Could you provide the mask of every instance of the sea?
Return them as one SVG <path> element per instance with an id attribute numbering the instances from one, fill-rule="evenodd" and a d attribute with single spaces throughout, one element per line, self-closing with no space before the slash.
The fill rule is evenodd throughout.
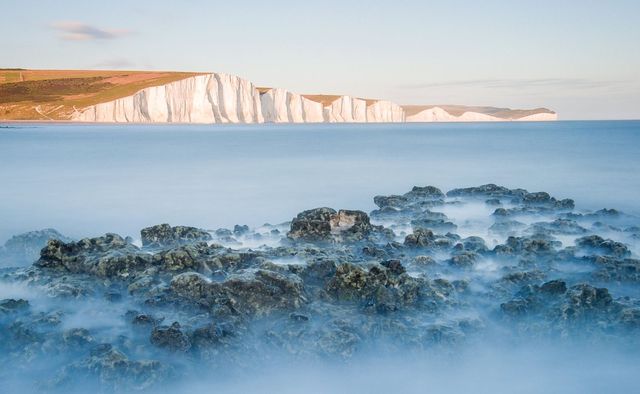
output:
<path id="1" fill-rule="evenodd" d="M 561 121 L 543 122 L 392 124 L 183 125 L 63 124 L 0 124 L 0 243 L 15 234 L 43 228 L 54 228 L 72 238 L 95 236 L 110 232 L 137 238 L 141 228 L 155 224 L 188 225 L 211 229 L 243 224 L 251 226 L 289 221 L 300 211 L 321 206 L 369 211 L 375 208 L 373 200 L 374 195 L 401 194 L 415 186 L 433 185 L 443 190 L 491 183 L 534 191 L 545 191 L 558 198 L 573 198 L 579 209 L 615 208 L 631 214 L 640 214 L 640 121 Z"/>

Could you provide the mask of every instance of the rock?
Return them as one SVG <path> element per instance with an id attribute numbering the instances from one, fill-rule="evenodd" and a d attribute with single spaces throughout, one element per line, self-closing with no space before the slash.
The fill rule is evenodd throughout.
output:
<path id="1" fill-rule="evenodd" d="M 567 291 L 567 287 L 565 282 L 561 280 L 554 280 L 547 282 L 540 286 L 540 292 L 553 295 L 563 294 Z"/>
<path id="2" fill-rule="evenodd" d="M 593 235 L 576 239 L 576 246 L 583 251 L 587 253 L 592 253 L 621 258 L 630 257 L 631 253 L 627 247 L 627 246 L 622 243 L 607 239 L 606 240 L 597 235 Z"/>
<path id="3" fill-rule="evenodd" d="M 418 255 L 413 259 L 412 263 L 417 266 L 429 267 L 437 263 L 435 261 L 432 257 L 424 255 Z"/>
<path id="4" fill-rule="evenodd" d="M 569 210 L 574 208 L 574 201 L 570 199 L 558 200 L 551 196 L 545 192 L 537 192 L 533 193 L 528 193 L 524 195 L 522 201 L 525 205 L 536 206 L 540 206 L 557 209 L 569 209 Z"/>
<path id="5" fill-rule="evenodd" d="M 416 306 L 422 297 L 421 288 L 423 283 L 419 280 L 404 274 L 404 268 L 400 268 L 399 262 L 387 262 L 392 269 L 388 269 L 383 266 L 373 266 L 368 271 L 358 266 L 351 264 L 342 264 L 338 266 L 334 278 L 326 285 L 325 290 L 330 296 L 339 301 L 355 302 L 365 309 L 379 313 L 385 313 L 411 306 Z"/>
<path id="6" fill-rule="evenodd" d="M 493 251 L 497 255 L 519 255 L 525 257 L 533 255 L 534 256 L 547 256 L 547 257 L 555 255 L 557 248 L 561 246 L 560 242 L 552 240 L 542 235 L 536 235 L 529 237 L 508 237 L 505 244 L 496 246 Z"/>
<path id="7" fill-rule="evenodd" d="M 0 301 L 0 314 L 5 314 L 17 312 L 27 310 L 30 306 L 28 301 L 23 299 L 5 299 Z"/>
<path id="8" fill-rule="evenodd" d="M 515 235 L 521 230 L 527 227 L 524 223 L 518 221 L 512 220 L 502 220 L 498 221 L 489 227 L 489 231 L 497 234 L 504 235 Z"/>
<path id="9" fill-rule="evenodd" d="M 450 265 L 460 268 L 468 268 L 473 266 L 478 259 L 477 253 L 469 251 L 465 251 L 452 255 L 449 261 Z"/>
<path id="10" fill-rule="evenodd" d="M 369 218 L 366 213 L 361 211 L 341 210 L 337 212 L 330 208 L 319 208 L 302 212 L 293 219 L 290 230 L 287 234 L 287 237 L 293 240 L 302 240 L 311 242 L 326 241 L 324 242 L 343 241 L 354 241 L 361 240 L 370 235 L 374 228 L 370 223 Z"/>
<path id="11" fill-rule="evenodd" d="M 203 241 L 209 241 L 213 239 L 207 231 L 193 227 L 183 226 L 178 226 L 172 227 L 168 224 L 162 224 L 146 228 L 141 230 L 141 236 L 143 247 L 152 248 L 158 248 L 173 247 Z"/>
<path id="12" fill-rule="evenodd" d="M 552 222 L 541 222 L 535 223 L 531 225 L 531 232 L 536 233 L 551 234 L 574 235 L 579 235 L 584 234 L 588 231 L 579 225 L 578 223 L 572 220 L 566 219 L 557 219 Z"/>
<path id="13" fill-rule="evenodd" d="M 154 265 L 159 267 L 164 271 L 170 272 L 193 271 L 203 272 L 210 271 L 212 266 L 217 264 L 212 260 L 219 258 L 216 247 L 210 248 L 205 241 L 182 246 L 172 249 L 162 251 L 154 255 L 152 259 Z"/>
<path id="14" fill-rule="evenodd" d="M 303 285 L 301 280 L 297 275 L 279 273 L 265 270 L 247 270 L 230 276 L 222 282 L 211 282 L 204 276 L 194 273 L 181 274 L 173 278 L 171 285 L 172 291 L 179 297 L 199 305 L 207 307 L 223 307 L 227 313 L 234 313 L 251 316 L 258 316 L 267 315 L 279 310 L 293 310 L 299 308 L 306 300 L 303 293 Z"/>
<path id="15" fill-rule="evenodd" d="M 250 228 L 246 225 L 235 225 L 233 230 L 233 234 L 236 236 L 242 236 L 248 233 L 249 233 Z"/>
<path id="16" fill-rule="evenodd" d="M 55 383 L 58 387 L 73 383 L 97 380 L 101 387 L 117 391 L 134 390 L 138 391 L 151 389 L 171 377 L 171 370 L 158 361 L 148 360 L 132 361 L 125 354 L 108 344 L 99 344 L 92 349 L 89 357 L 65 367 Z"/>
<path id="17" fill-rule="evenodd" d="M 166 349 L 173 352 L 185 352 L 189 350 L 191 346 L 189 338 L 182 332 L 180 324 L 178 322 L 174 322 L 171 326 L 161 326 L 154 328 L 151 334 L 150 340 L 152 344 L 158 347 Z"/>
<path id="18" fill-rule="evenodd" d="M 640 260 L 627 258 L 622 259 L 608 256 L 594 256 L 588 259 L 598 266 L 598 270 L 593 275 L 596 279 L 608 281 L 631 282 L 640 282 Z"/>
<path id="19" fill-rule="evenodd" d="M 445 195 L 441 190 L 433 186 L 428 186 L 422 187 L 414 186 L 411 191 L 404 194 L 404 197 L 410 200 L 416 200 L 420 201 L 429 200 L 440 200 L 444 199 Z"/>
<path id="20" fill-rule="evenodd" d="M 6 241 L 3 249 L 0 249 L 0 266 L 21 266 L 31 264 L 39 258 L 41 249 L 46 246 L 48 241 L 56 239 L 62 242 L 71 242 L 72 240 L 64 236 L 54 229 L 48 229 L 38 230 L 16 235 Z"/>
<path id="21" fill-rule="evenodd" d="M 431 230 L 421 229 L 423 228 L 415 229 L 413 233 L 406 236 L 404 241 L 404 245 L 410 247 L 417 248 L 428 247 L 433 245 L 436 238 Z"/>
<path id="22" fill-rule="evenodd" d="M 81 348 L 89 345 L 94 342 L 94 338 L 87 329 L 81 328 L 75 328 L 67 330 L 63 333 L 63 339 L 67 345 L 73 348 Z"/>
<path id="23" fill-rule="evenodd" d="M 396 195 L 392 195 L 388 196 L 374 196 L 374 203 L 380 208 L 389 208 L 400 209 L 406 206 L 409 201 L 408 197 Z"/>
<path id="24" fill-rule="evenodd" d="M 84 239 L 77 242 L 64 243 L 58 240 L 50 240 L 46 247 L 42 249 L 40 259 L 35 263 L 36 267 L 68 271 L 72 273 L 85 273 L 103 277 L 112 277 L 116 276 L 127 277 L 133 272 L 147 268 L 151 263 L 151 257 L 147 254 L 141 253 L 137 247 L 126 242 L 123 238 L 116 234 L 107 234 L 101 237 Z"/>
<path id="25" fill-rule="evenodd" d="M 512 190 L 502 186 L 498 186 L 494 184 L 487 184 L 482 186 L 454 189 L 449 191 L 446 195 L 449 197 L 467 197 L 486 198 L 509 199 L 521 200 L 527 193 L 527 191 L 522 189 L 514 189 Z"/>

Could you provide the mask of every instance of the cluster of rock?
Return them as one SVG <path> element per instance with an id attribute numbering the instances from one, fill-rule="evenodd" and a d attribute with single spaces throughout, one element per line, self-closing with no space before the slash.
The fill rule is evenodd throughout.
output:
<path id="1" fill-rule="evenodd" d="M 32 266 L 2 270 L 2 281 L 22 284 L 59 302 L 45 311 L 37 299 L 10 298 L 0 301 L 0 344 L 2 361 L 25 367 L 33 359 L 46 358 L 54 348 L 62 367 L 38 384 L 50 387 L 73 384 L 78 375 L 112 388 L 130 387 L 148 389 L 181 372 L 180 365 L 197 360 L 222 366 L 267 361 L 274 351 L 298 357 L 347 358 L 383 343 L 387 351 L 418 351 L 439 346 L 451 348 L 474 340 L 496 326 L 516 337 L 588 337 L 592 340 L 614 336 L 630 346 L 639 346 L 640 302 L 635 296 L 640 280 L 640 261 L 631 243 L 640 235 L 637 218 L 615 211 L 575 212 L 573 200 L 492 185 L 477 187 L 451 190 L 446 194 L 434 186 L 416 187 L 403 195 L 377 196 L 373 199 L 378 208 L 369 215 L 362 211 L 319 208 L 301 212 L 288 225 L 288 232 L 269 225 L 258 232 L 245 226 L 209 231 L 191 227 L 163 224 L 140 230 L 141 248 L 130 239 L 114 234 L 72 241 L 50 231 L 17 237 L 4 248 L 19 244 L 27 257 L 36 244 L 43 247 Z M 76 304 L 97 303 L 120 311 L 112 318 L 124 324 L 123 333 L 63 325 Z M 470 236 L 465 220 L 445 214 L 465 204 L 479 205 L 488 211 L 485 231 Z M 241 246 L 247 239 L 278 241 L 252 250 Z"/>

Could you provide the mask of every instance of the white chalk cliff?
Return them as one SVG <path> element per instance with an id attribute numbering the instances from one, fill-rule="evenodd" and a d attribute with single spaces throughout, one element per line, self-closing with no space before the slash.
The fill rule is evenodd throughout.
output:
<path id="1" fill-rule="evenodd" d="M 557 114 L 550 112 L 541 112 L 514 119 L 507 119 L 477 112 L 469 111 L 456 116 L 439 107 L 432 107 L 410 115 L 400 105 L 384 100 L 368 100 L 347 96 L 306 96 L 278 88 L 260 90 L 249 81 L 222 72 L 195 76 L 163 85 L 143 89 L 132 95 L 82 109 L 73 114 L 72 120 L 84 122 L 179 123 L 260 123 L 264 122 L 287 123 L 351 122 L 355 123 L 376 122 L 440 122 L 463 121 L 503 121 L 507 120 L 538 121 L 557 120 Z"/>

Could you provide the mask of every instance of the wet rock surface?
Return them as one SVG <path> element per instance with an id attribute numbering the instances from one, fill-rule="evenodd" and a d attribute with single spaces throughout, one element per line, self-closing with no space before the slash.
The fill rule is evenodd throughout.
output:
<path id="1" fill-rule="evenodd" d="M 591 342 L 619 340 L 635 350 L 640 344 L 640 262 L 638 254 L 638 218 L 610 209 L 592 212 L 576 210 L 573 200 L 492 185 L 442 191 L 434 186 L 418 186 L 403 194 L 374 197 L 377 209 L 372 212 L 318 208 L 299 213 L 291 222 L 252 229 L 244 225 L 209 232 L 195 227 L 159 225 L 142 229 L 139 242 L 113 234 L 73 241 L 49 230 L 15 237 L 5 245 L 13 267 L 0 270 L 0 283 L 8 289 L 0 302 L 0 361 L 16 370 L 28 370 L 35 361 L 52 359 L 53 368 L 41 371 L 34 384 L 41 391 L 80 386 L 89 380 L 108 390 L 154 390 L 191 369 L 216 369 L 268 364 L 275 353 L 302 359 L 349 360 L 363 351 L 385 351 L 397 354 L 441 348 L 453 351 L 496 333 L 511 340 L 588 338 Z M 24 258 L 29 256 L 31 265 L 24 267 Z M 41 248 L 35 257 L 30 248 Z M 0 377 L 13 373 L 6 369 Z"/>

